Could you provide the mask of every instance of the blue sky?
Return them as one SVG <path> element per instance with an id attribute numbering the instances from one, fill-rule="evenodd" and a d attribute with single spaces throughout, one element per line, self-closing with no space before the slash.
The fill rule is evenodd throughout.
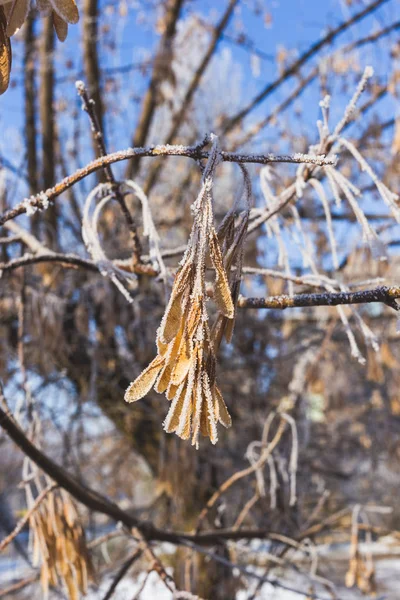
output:
<path id="1" fill-rule="evenodd" d="M 257 3 L 253 1 L 240 3 L 227 31 L 228 35 L 237 35 L 241 30 L 254 41 L 255 46 L 264 53 L 274 57 L 280 48 L 285 48 L 293 60 L 326 32 L 328 27 L 335 27 L 352 13 L 361 9 L 367 2 L 353 0 L 351 7 L 345 0 L 272 0 L 259 3 L 270 16 L 271 24 L 267 28 L 262 17 L 256 15 L 249 7 Z M 154 15 L 151 11 L 152 2 L 128 0 L 128 19 L 118 16 L 117 4 L 103 1 L 100 31 L 101 63 L 105 69 L 135 63 L 150 55 L 159 39 L 153 28 Z M 13 45 L 14 55 L 11 88 L 0 99 L 0 153 L 15 165 L 24 168 L 23 124 L 23 104 L 21 63 L 22 43 L 15 38 Z M 128 147 L 140 105 L 130 97 L 141 98 L 146 88 L 148 79 L 135 69 L 130 73 L 119 76 L 118 83 L 127 93 L 117 96 L 111 92 L 107 97 L 108 104 L 113 110 L 106 116 L 106 131 L 109 151 Z M 80 115 L 78 99 L 75 92 L 74 81 L 82 76 L 82 55 L 79 40 L 80 25 L 70 27 L 69 36 L 64 44 L 57 43 L 55 56 L 56 74 L 62 81 L 57 87 L 58 106 L 66 110 L 59 113 L 59 124 L 61 132 L 65 133 L 70 145 L 74 143 L 69 110 L 74 107 Z M 229 49 L 234 65 L 232 78 L 240 73 L 243 82 L 242 103 L 247 104 L 255 94 L 277 76 L 276 63 L 265 58 L 260 60 L 258 77 L 252 77 L 252 54 L 223 39 L 217 52 Z M 320 117 L 319 107 L 320 91 L 317 83 L 308 88 L 300 101 L 285 114 L 283 124 L 299 135 L 316 132 L 316 119 Z M 390 0 L 376 12 L 340 36 L 335 46 L 352 41 L 381 28 L 400 16 L 400 0 Z M 379 44 L 371 54 L 370 46 L 361 49 L 359 55 L 360 68 L 369 63 L 374 66 L 377 79 L 385 81 L 390 74 L 387 50 L 387 38 L 384 38 L 381 51 Z M 196 0 L 188 3 L 183 16 L 192 11 L 199 12 L 208 21 L 215 23 L 227 6 L 227 1 Z M 352 90 L 343 90 L 343 79 L 339 74 L 333 83 L 331 113 L 333 123 L 339 119 Z M 293 77 L 274 94 L 250 114 L 249 122 L 264 116 L 298 83 Z M 373 110 L 389 116 L 396 116 L 397 107 L 394 99 L 389 96 Z M 264 132 L 260 143 L 264 149 L 277 140 L 278 130 L 272 126 Z M 25 192 L 23 184 L 19 183 L 9 189 L 8 202 L 13 205 Z M 87 138 L 86 150 L 83 154 L 89 161 L 91 157 L 91 141 Z M 78 123 L 84 132 L 88 126 L 85 115 L 81 115 Z M 317 61 L 311 60 L 302 73 L 307 74 Z M 295 106 L 302 108 L 301 118 L 296 117 Z M 108 33 L 104 28 L 110 28 L 116 35 Z M 393 33 L 389 39 L 395 40 L 397 34 Z M 325 55 L 333 49 L 326 47 Z"/>

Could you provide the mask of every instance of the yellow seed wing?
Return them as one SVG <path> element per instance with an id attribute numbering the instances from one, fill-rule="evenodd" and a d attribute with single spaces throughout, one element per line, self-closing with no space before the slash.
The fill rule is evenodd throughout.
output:
<path id="1" fill-rule="evenodd" d="M 203 393 L 205 401 L 204 411 L 206 412 L 207 416 L 207 423 L 208 435 L 212 444 L 216 444 L 218 440 L 217 429 L 217 421 L 214 404 L 213 397 L 209 380 L 207 373 L 203 373 L 202 381 L 203 389 Z"/>
<path id="2" fill-rule="evenodd" d="M 50 0 L 50 3 L 53 9 L 59 16 L 62 19 L 68 23 L 72 24 L 76 24 L 79 20 L 79 12 L 76 3 L 72 0 Z"/>
<path id="3" fill-rule="evenodd" d="M 170 363 L 165 363 L 160 373 L 154 389 L 158 393 L 164 393 L 167 389 L 170 383 L 171 378 L 172 366 Z"/>
<path id="4" fill-rule="evenodd" d="M 182 307 L 182 293 L 177 293 L 173 288 L 169 302 L 160 325 L 160 327 L 157 333 L 157 337 L 163 344 L 171 342 L 178 332 L 181 325 L 182 315 L 183 310 Z"/>
<path id="5" fill-rule="evenodd" d="M 169 302 L 157 333 L 157 338 L 162 343 L 169 343 L 176 335 L 179 330 L 181 323 L 185 300 L 185 294 L 184 293 L 192 271 L 192 264 L 188 262 L 181 269 L 176 276 Z"/>
<path id="6" fill-rule="evenodd" d="M 179 349 L 184 329 L 184 323 L 182 322 L 179 330 L 176 335 L 175 339 L 174 339 L 168 344 L 167 349 L 163 356 L 165 357 L 165 365 L 159 376 L 156 384 L 155 389 L 158 393 L 164 393 L 167 389 L 172 381 L 171 377 L 175 362 Z"/>
<path id="7" fill-rule="evenodd" d="M 186 386 L 182 386 L 180 390 L 177 393 L 171 405 L 164 422 L 164 429 L 168 434 L 173 432 L 177 429 L 180 420 L 184 402 L 186 391 Z"/>
<path id="8" fill-rule="evenodd" d="M 170 383 L 166 391 L 166 398 L 171 401 L 175 396 L 178 390 L 178 386 L 171 383 Z"/>
<path id="9" fill-rule="evenodd" d="M 12 57 L 10 40 L 6 34 L 7 21 L 5 13 L 3 8 L 0 4 L 0 94 L 2 94 L 7 90 L 9 83 L 9 79 L 11 67 Z"/>
<path id="10" fill-rule="evenodd" d="M 212 230 L 209 240 L 209 249 L 212 262 L 216 272 L 216 279 L 214 287 L 214 300 L 221 313 L 228 318 L 233 318 L 234 314 L 234 307 L 228 280 L 223 263 L 222 256 L 220 248 L 215 230 Z"/>
<path id="11" fill-rule="evenodd" d="M 174 385 L 179 385 L 185 378 L 189 370 L 191 364 L 192 346 L 190 341 L 186 334 L 182 338 L 179 349 L 173 369 L 171 379 L 171 383 Z"/>
<path id="12" fill-rule="evenodd" d="M 139 400 L 147 394 L 153 386 L 159 373 L 163 366 L 165 358 L 157 355 L 153 361 L 149 365 L 128 388 L 125 393 L 125 397 L 124 398 L 126 402 L 133 402 Z"/>
<path id="13" fill-rule="evenodd" d="M 231 427 L 232 421 L 221 393 L 218 387 L 215 384 L 213 392 L 214 390 L 215 411 L 219 422 L 226 428 Z"/>
<path id="14" fill-rule="evenodd" d="M 197 381 L 194 389 L 193 402 L 193 406 L 192 445 L 197 445 L 199 433 L 202 429 L 201 424 L 204 411 L 203 401 L 203 397 L 202 380 L 201 373 L 198 373 L 197 377 Z"/>

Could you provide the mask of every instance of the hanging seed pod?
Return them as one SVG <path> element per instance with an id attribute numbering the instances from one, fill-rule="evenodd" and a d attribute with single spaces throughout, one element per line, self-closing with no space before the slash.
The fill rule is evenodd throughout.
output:
<path id="1" fill-rule="evenodd" d="M 174 432 L 183 439 L 190 439 L 197 447 L 200 434 L 209 438 L 214 445 L 217 441 L 217 422 L 228 428 L 231 424 L 231 419 L 216 382 L 216 352 L 226 327 L 226 323 L 233 322 L 241 275 L 241 251 L 247 228 L 247 217 L 241 222 L 238 232 L 235 232 L 235 218 L 233 213 L 229 213 L 222 223 L 220 236 L 215 232 L 212 205 L 212 186 L 214 172 L 219 159 L 217 141 L 215 137 L 208 161 L 204 171 L 201 190 L 193 206 L 194 221 L 186 251 L 174 281 L 170 298 L 157 333 L 157 356 L 129 387 L 124 398 L 129 402 L 138 400 L 147 394 L 153 386 L 158 393 L 165 393 L 171 404 L 164 422 L 164 429 L 169 433 Z M 215 275 L 213 298 L 219 312 L 217 321 L 221 326 L 216 340 L 216 330 L 211 330 L 206 305 L 206 283 L 205 274 L 207 261 L 211 262 Z M 227 273 L 233 264 L 236 270 L 230 285 Z"/>
<path id="2" fill-rule="evenodd" d="M 33 537 L 33 564 L 41 566 L 41 582 L 43 594 L 46 599 L 50 587 L 64 584 L 69 600 L 77 600 L 87 592 L 88 581 L 93 575 L 93 570 L 87 547 L 83 528 L 80 523 L 75 506 L 70 496 L 64 491 L 56 491 L 48 494 L 32 514 L 30 518 L 30 527 Z"/>

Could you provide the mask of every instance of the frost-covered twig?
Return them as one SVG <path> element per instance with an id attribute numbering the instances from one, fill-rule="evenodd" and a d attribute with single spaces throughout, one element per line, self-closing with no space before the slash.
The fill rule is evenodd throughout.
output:
<path id="1" fill-rule="evenodd" d="M 103 275 L 108 277 L 127 300 L 129 303 L 133 302 L 132 296 L 121 280 L 125 281 L 130 280 L 136 281 L 136 275 L 121 269 L 108 259 L 103 250 L 100 241 L 98 233 L 98 221 L 101 211 L 104 207 L 113 197 L 110 192 L 110 184 L 100 184 L 89 194 L 85 203 L 82 222 L 82 237 L 89 253 Z M 92 204 L 94 200 L 100 200 L 92 214 L 91 213 Z"/>
<path id="2" fill-rule="evenodd" d="M 193 146 L 173 145 L 161 145 L 142 148 L 130 148 L 100 157 L 75 172 L 44 192 L 25 199 L 13 208 L 5 212 L 0 218 L 0 225 L 22 214 L 46 208 L 44 198 L 46 198 L 46 203 L 53 200 L 72 186 L 89 175 L 114 163 L 138 157 L 179 156 L 190 158 L 197 161 L 209 158 L 209 152 L 204 150 L 204 144 L 202 143 Z M 226 162 L 264 164 L 285 162 L 294 163 L 309 163 L 315 165 L 335 165 L 337 158 L 304 154 L 287 155 L 234 153 L 221 151 L 221 160 Z"/>

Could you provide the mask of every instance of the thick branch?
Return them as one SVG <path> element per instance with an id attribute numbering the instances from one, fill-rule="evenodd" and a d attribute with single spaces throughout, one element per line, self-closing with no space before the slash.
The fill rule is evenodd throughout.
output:
<path id="1" fill-rule="evenodd" d="M 83 58 L 85 77 L 87 81 L 90 95 L 93 99 L 96 109 L 96 115 L 98 120 L 100 132 L 104 132 L 104 109 L 101 90 L 101 75 L 99 67 L 99 59 L 97 43 L 99 35 L 98 30 L 99 13 L 98 8 L 98 0 L 84 0 L 83 5 Z M 93 142 L 94 151 L 96 156 L 100 156 L 102 153 L 97 144 L 97 141 L 94 137 Z"/>
<path id="2" fill-rule="evenodd" d="M 52 17 L 49 16 L 44 19 L 43 32 L 42 30 L 40 49 L 40 91 L 39 96 L 40 116 L 42 135 L 42 163 L 43 177 L 42 184 L 46 189 L 54 185 L 55 179 L 55 134 L 54 127 L 55 123 L 54 100 L 54 31 Z M 44 233 L 47 247 L 57 246 L 57 212 L 55 206 L 50 206 L 45 216 L 45 220 L 46 228 Z"/>
<path id="3" fill-rule="evenodd" d="M 278 309 L 282 309 L 298 307 L 332 306 L 353 304 L 374 303 L 383 303 L 396 310 L 400 310 L 400 305 L 396 304 L 396 299 L 400 299 L 400 287 L 390 287 L 382 286 L 374 289 L 352 292 L 323 293 L 287 295 L 274 296 L 263 298 L 239 298 L 238 307 L 242 308 L 263 309 L 261 308 Z"/>

